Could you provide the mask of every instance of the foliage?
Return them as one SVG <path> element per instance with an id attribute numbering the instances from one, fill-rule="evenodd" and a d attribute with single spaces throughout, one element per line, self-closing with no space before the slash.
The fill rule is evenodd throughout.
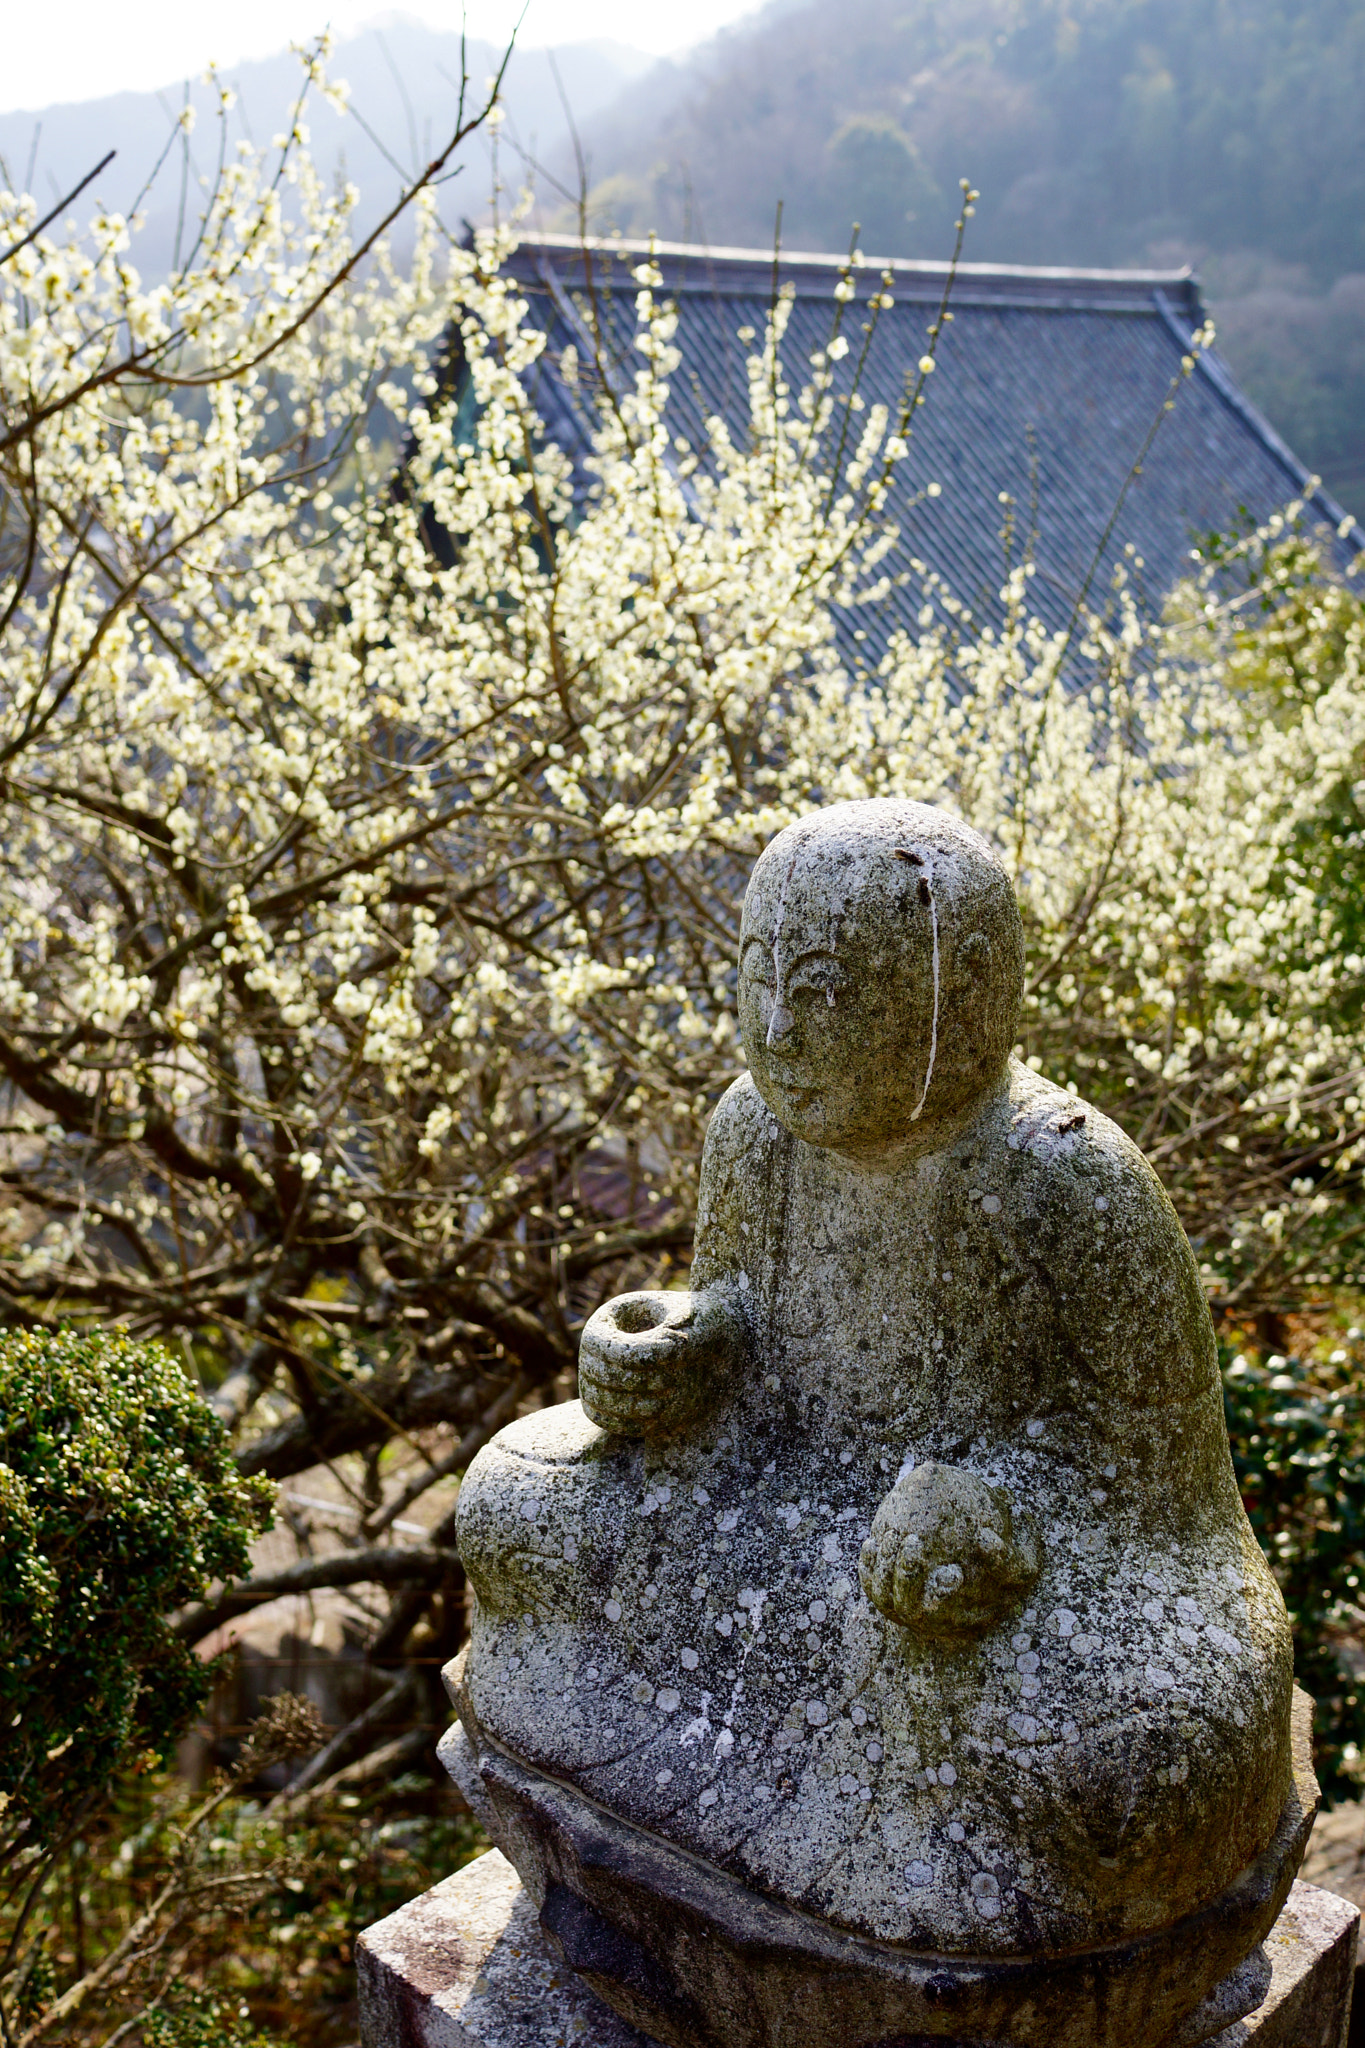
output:
<path id="1" fill-rule="evenodd" d="M 848 118 L 831 135 L 827 144 L 823 194 L 831 221 L 859 220 L 864 246 L 879 250 L 896 250 L 905 244 L 907 235 L 929 232 L 945 212 L 938 188 L 925 167 L 913 139 L 887 114 L 864 114 Z"/>
<path id="2" fill-rule="evenodd" d="M 208 1816 L 195 1818 L 203 1803 L 178 1779 L 138 1777 L 120 1785 L 114 1807 L 90 1833 L 60 1882 L 50 1885 L 30 1932 L 47 1971 L 44 2003 L 102 1963 L 126 1928 L 141 1921 L 178 1867 L 178 1878 L 155 1927 L 91 1995 L 69 2009 L 45 2038 L 69 2048 L 99 2048 L 123 2026 L 146 2048 L 262 2048 L 286 2040 L 296 2048 L 328 2048 L 355 2037 L 353 1944 L 359 1931 L 447 1875 L 486 1845 L 447 1787 L 443 1791 L 426 1776 L 405 1775 L 363 1795 L 338 1793 L 314 1803 L 264 1796 L 237 1771 Z"/>
<path id="3" fill-rule="evenodd" d="M 1232 627 L 1225 656 L 1228 686 L 1267 727 L 1292 735 L 1303 715 L 1333 691 L 1358 692 L 1365 667 L 1365 601 L 1359 588 L 1329 574 L 1317 548 L 1291 534 L 1249 563 L 1239 543 L 1211 537 L 1203 550 L 1211 569 L 1225 581 Z M 1276 1195 L 1258 1215 L 1256 1202 L 1245 1199 L 1225 1232 L 1230 1255 L 1220 1267 L 1229 1280 L 1226 1305 L 1235 1309 L 1249 1300 L 1274 1303 L 1276 1271 L 1296 1276 L 1282 1291 L 1281 1313 L 1312 1294 L 1358 1278 L 1365 1221 L 1351 1181 L 1365 1136 L 1365 1076 L 1347 1063 L 1334 1088 L 1322 1089 L 1299 1156 L 1280 1176 L 1292 1199 L 1288 1206 Z M 1314 803 L 1280 847 L 1278 870 L 1266 883 L 1274 900 L 1293 890 L 1314 907 L 1319 933 L 1305 942 L 1306 956 L 1317 946 L 1336 963 L 1318 994 L 1320 1017 L 1343 1045 L 1359 1030 L 1365 959 L 1365 837 L 1358 762 L 1326 747 L 1318 762 Z M 1243 1132 L 1239 1168 L 1249 1194 L 1254 1181 L 1254 1133 Z"/>
<path id="4" fill-rule="evenodd" d="M 87 1925 L 84 1878 L 91 1841 L 98 1839 L 97 1814 L 80 1839 L 67 1842 L 74 1952 L 70 1960 L 58 1953 L 62 1915 L 51 1899 L 52 1856 L 10 1875 L 3 1904 L 4 1949 L 0 1956 L 0 2030 L 9 2048 L 33 2048 L 41 2040 L 85 2038 L 83 2019 L 94 2019 L 99 2041 L 112 2043 L 137 2033 L 168 2048 L 218 2048 L 222 2042 L 256 2042 L 243 2011 L 183 1977 L 186 1960 L 207 1932 L 220 1941 L 227 1925 L 288 1878 L 286 1867 L 257 1857 L 224 1869 L 209 1824 L 260 1775 L 316 1748 L 324 1732 L 310 1703 L 281 1693 L 251 1727 L 234 1769 L 199 1800 L 167 1803 L 138 1837 L 120 1844 L 119 1861 L 132 1861 L 157 1833 L 154 1873 L 129 1912 L 102 1915 Z M 111 2029 L 110 2012 L 120 2004 L 125 2008 Z"/>
<path id="5" fill-rule="evenodd" d="M 0 1337 L 0 1791 L 5 1796 L 0 1846 L 48 1845 L 86 1809 L 110 1776 L 142 1760 L 158 1762 L 203 1702 L 213 1675 L 173 1634 L 166 1615 L 220 1579 L 246 1570 L 249 1539 L 266 1512 L 266 1493 L 237 1473 L 226 1432 L 165 1350 L 112 1334 L 16 1332 Z"/>
<path id="6" fill-rule="evenodd" d="M 199 1990 L 174 1987 L 171 1994 L 174 2002 L 150 2014 L 141 2030 L 145 2048 L 248 2048 L 248 2044 L 263 2043 L 263 2038 L 251 2024 L 249 2007 Z"/>
<path id="7" fill-rule="evenodd" d="M 453 1872 L 488 1845 L 449 1787 L 436 1789 L 427 1775 L 404 1775 L 367 1795 L 344 1794 L 300 1811 L 262 1814 L 243 1809 L 230 1828 L 238 1856 L 267 1855 L 291 1863 L 291 1876 L 254 1906 L 240 1931 L 238 1979 L 262 2023 L 292 2041 L 306 2041 L 326 2014 L 344 2010 L 354 1994 L 354 1943 L 360 1931 Z"/>
<path id="8" fill-rule="evenodd" d="M 66 1089 L 76 1146 L 130 1136 L 119 1006 L 133 970 L 169 931 L 108 923 L 107 885 L 118 895 L 117 861 L 138 845 L 178 873 L 174 827 L 158 822 L 180 774 L 145 718 L 130 747 L 100 723 L 115 678 L 176 692 L 180 674 L 203 676 L 216 697 L 235 687 L 222 637 L 251 563 L 270 576 L 307 557 L 329 503 L 322 482 L 393 461 L 371 451 L 364 426 L 388 418 L 375 399 L 376 363 L 399 373 L 427 350 L 445 317 L 426 275 L 436 232 L 431 194 L 448 158 L 468 131 L 462 95 L 453 138 L 388 213 L 414 205 L 423 223 L 411 290 L 391 269 L 375 235 L 357 247 L 345 232 L 354 192 L 325 193 L 302 148 L 302 100 L 274 151 L 222 156 L 192 248 L 167 284 L 147 291 L 126 261 L 127 224 L 98 214 L 87 239 L 49 240 L 31 199 L 0 196 L 0 636 L 5 664 L 0 765 L 7 807 L 30 805 L 29 770 L 60 731 L 110 743 L 114 787 L 71 792 L 95 836 L 71 845 L 66 873 L 48 870 L 32 836 L 6 842 L 1 979 L 13 995 L 15 956 L 32 964 L 33 916 L 64 902 L 76 925 L 51 935 L 54 955 L 92 941 L 91 1015 L 75 1026 L 74 1050 L 97 1017 L 94 1095 L 82 1107 Z M 181 1823 L 150 1903 L 94 1964 L 79 1956 L 63 1989 L 46 1946 L 33 1938 L 54 1870 L 93 1826 L 111 1773 L 154 1764 L 203 1695 L 209 1676 L 166 1614 L 248 1568 L 247 1539 L 260 1507 L 195 1387 L 165 1353 L 136 1341 L 173 1325 L 89 1289 L 100 1268 L 194 1293 L 182 1215 L 181 1134 L 153 1107 L 145 1151 L 113 1157 L 104 1184 L 51 1180 L 28 1100 L 12 1095 L 2 1141 L 5 1178 L 19 1202 L 6 1213 L 6 1254 L 19 1251 L 44 1213 L 72 1251 L 69 1288 L 42 1286 L 50 1239 L 3 1307 L 19 1330 L 4 1355 L 6 1582 L 4 1911 L 0 1988 L 25 2043 L 51 2032 L 134 1966 L 163 1973 L 157 2005 L 173 2024 L 176 1930 L 266 1883 L 264 1874 L 200 1882 L 195 1861 L 205 1823 L 233 1787 L 216 1792 Z M 276 1701 L 268 1728 L 238 1759 L 242 1782 L 321 1737 L 315 1720 Z M 62 1043 L 37 1026 L 39 1089 L 64 1087 Z M 196 868 L 181 902 L 209 915 L 213 890 Z M 174 2025 L 227 2025 L 232 2017 L 185 2009 Z M 326 86 L 317 52 L 305 56 L 305 91 Z M 112 1308 L 123 1334 L 109 1342 L 96 1332 Z M 45 1184 L 36 1213 L 21 1190 Z M 37 804 L 68 802 L 54 783 Z M 0 1064 L 16 1080 L 10 1037 Z M 61 1333 L 73 1311 L 87 1334 Z M 181 1349 L 202 1319 L 182 1320 Z M 6 1022 L 26 1028 L 5 997 Z"/>
<path id="9" fill-rule="evenodd" d="M 1226 1415 L 1238 1479 L 1253 1529 L 1280 1581 L 1294 1630 L 1296 1679 L 1315 1700 L 1316 1764 L 1327 1799 L 1359 1796 L 1365 1737 L 1365 1684 L 1345 1645 L 1361 1626 L 1360 1586 L 1365 1573 L 1365 1394 L 1361 1391 L 1360 1357 L 1340 1348 L 1322 1363 L 1273 1355 L 1264 1367 L 1225 1346 L 1222 1357 Z"/>
<path id="10" fill-rule="evenodd" d="M 1302 265 L 1287 265 L 1241 253 L 1224 259 L 1200 260 L 1201 277 L 1218 325 L 1220 346 L 1242 383 L 1302 461 L 1321 473 L 1334 496 L 1358 514 L 1365 510 L 1365 272 L 1356 267 L 1321 289 Z"/>

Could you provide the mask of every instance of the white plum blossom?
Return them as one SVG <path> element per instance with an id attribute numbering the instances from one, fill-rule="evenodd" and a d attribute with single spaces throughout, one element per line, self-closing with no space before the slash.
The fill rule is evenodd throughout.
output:
<path id="1" fill-rule="evenodd" d="M 914 409 L 864 408 L 847 447 L 833 383 L 853 265 L 835 287 L 829 340 L 805 365 L 787 361 L 788 299 L 746 339 L 743 417 L 682 427 L 674 314 L 653 261 L 638 266 L 634 347 L 608 375 L 587 322 L 559 366 L 579 394 L 605 393 L 585 482 L 534 412 L 535 367 L 548 344 L 507 268 L 507 225 L 451 247 L 428 191 L 412 202 L 413 251 L 401 267 L 381 241 L 352 267 L 353 192 L 334 190 L 293 142 L 286 199 L 263 157 L 229 159 L 196 255 L 170 286 L 143 293 L 126 262 L 127 224 L 109 216 L 60 244 L 38 234 L 0 267 L 0 488 L 17 542 L 0 555 L 0 751 L 9 820 L 0 891 L 0 1060 L 10 1092 L 5 1155 L 33 1227 L 0 1240 L 0 1277 L 42 1313 L 75 1304 L 223 1346 L 256 1397 L 274 1369 L 351 1371 L 326 1319 L 372 1299 L 397 1405 L 423 1357 L 459 1378 L 542 1386 L 573 1365 L 576 1327 L 602 1293 L 650 1280 L 687 1253 L 698 1150 L 712 1106 L 742 1064 L 733 1018 L 734 942 L 745 873 L 767 839 L 814 804 L 891 793 L 949 806 L 996 845 L 1016 881 L 1030 940 L 1023 1055 L 1124 1117 L 1207 1237 L 1284 1259 L 1354 1180 L 1346 1131 L 1364 1093 L 1359 954 L 1303 857 L 1329 793 L 1365 776 L 1365 635 L 1343 596 L 1321 689 L 1266 705 L 1247 593 L 1308 588 L 1285 577 L 1301 507 L 1204 565 L 1155 620 L 1141 609 L 1132 565 L 1065 634 L 1039 623 L 1028 562 L 1003 570 L 992 625 L 918 562 L 918 619 L 868 672 L 848 658 L 839 620 L 882 606 L 893 588 L 887 480 L 915 469 Z M 1296 1150 L 1335 1162 L 1305 1195 L 1276 1175 Z M 0 246 L 30 233 L 34 203 L 0 194 Z"/>

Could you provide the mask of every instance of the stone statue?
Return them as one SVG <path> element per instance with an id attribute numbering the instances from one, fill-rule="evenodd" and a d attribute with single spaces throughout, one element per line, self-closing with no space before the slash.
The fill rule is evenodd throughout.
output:
<path id="1" fill-rule="evenodd" d="M 1034 2048 L 1189 2048 L 1259 2001 L 1257 1948 L 1293 1881 L 1317 1800 L 1306 1751 L 1291 1744 L 1292 1648 L 1283 1603 L 1244 1515 L 1228 1453 L 1211 1321 L 1189 1244 L 1152 1170 L 1115 1124 L 1012 1059 L 1023 986 L 1022 928 L 1009 878 L 984 841 L 944 811 L 889 799 L 830 807 L 779 834 L 756 864 L 743 906 L 738 1007 L 749 1071 L 718 1105 L 705 1145 L 690 1293 L 630 1293 L 599 1309 L 581 1337 L 580 1399 L 505 1428 L 471 1465 L 460 1499 L 459 1544 L 477 1600 L 469 1652 L 454 1687 L 465 1728 L 454 1759 L 571 1963 L 638 2028 L 680 2048 L 938 2041 Z"/>

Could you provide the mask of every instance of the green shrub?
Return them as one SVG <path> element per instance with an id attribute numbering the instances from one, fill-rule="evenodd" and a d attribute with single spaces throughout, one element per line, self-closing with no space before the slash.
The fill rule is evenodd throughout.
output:
<path id="1" fill-rule="evenodd" d="M 166 1350 L 114 1336 L 63 1331 L 0 1336 L 0 1804 L 6 1833 L 21 1828 L 29 1845 L 58 1839 L 116 1773 L 161 1760 L 206 1697 L 214 1674 L 174 1634 L 166 1617 L 217 1579 L 246 1573 L 250 1536 L 268 1522 L 268 1489 L 237 1474 L 226 1433 Z"/>
<path id="2" fill-rule="evenodd" d="M 1315 1727 L 1318 1776 L 1329 1801 L 1360 1795 L 1360 1760 L 1365 1749 L 1365 1679 L 1358 1679 L 1343 1652 L 1361 1626 L 1360 1588 L 1365 1579 L 1365 1400 L 1353 1375 L 1276 1356 L 1263 1367 L 1225 1349 L 1222 1360 L 1225 1408 L 1235 1469 L 1250 1521 L 1283 1591 L 1294 1633 L 1296 1678 L 1316 1702 Z"/>
<path id="3" fill-rule="evenodd" d="M 488 1846 L 449 1782 L 425 1771 L 369 1780 L 359 1791 L 306 1796 L 302 1810 L 261 1808 L 252 1762 L 240 1758 L 206 1798 L 172 1773 L 142 1773 L 119 1782 L 73 1861 L 47 1886 L 25 1930 L 27 1949 L 5 1991 L 11 2021 L 37 2017 L 85 1970 L 96 1967 L 137 1920 L 152 1913 L 136 1958 L 87 1997 L 50 2037 L 55 2048 L 106 2048 L 119 2027 L 137 2026 L 127 2048 L 332 2048 L 354 2040 L 355 1942 L 360 1931 L 434 1885 Z M 309 1739 L 297 1702 L 284 1699 L 266 1709 L 267 1734 L 285 1721 Z M 0 1954 L 23 1892 L 0 1909 Z M 248 1739 L 260 1755 L 260 1735 Z"/>
<path id="4" fill-rule="evenodd" d="M 192 1988 L 181 1997 L 151 2012 L 141 2025 L 143 2048 L 264 2048 L 264 2039 L 251 2024 L 249 2008 L 238 2000 Z"/>

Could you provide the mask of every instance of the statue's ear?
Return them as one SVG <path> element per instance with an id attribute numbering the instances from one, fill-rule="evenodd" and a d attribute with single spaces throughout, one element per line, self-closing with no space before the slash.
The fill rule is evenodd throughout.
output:
<path id="1" fill-rule="evenodd" d="M 975 983 L 988 977 L 992 961 L 993 951 L 990 939 L 984 931 L 978 930 L 969 935 L 958 950 L 958 958 L 963 978 Z"/>

